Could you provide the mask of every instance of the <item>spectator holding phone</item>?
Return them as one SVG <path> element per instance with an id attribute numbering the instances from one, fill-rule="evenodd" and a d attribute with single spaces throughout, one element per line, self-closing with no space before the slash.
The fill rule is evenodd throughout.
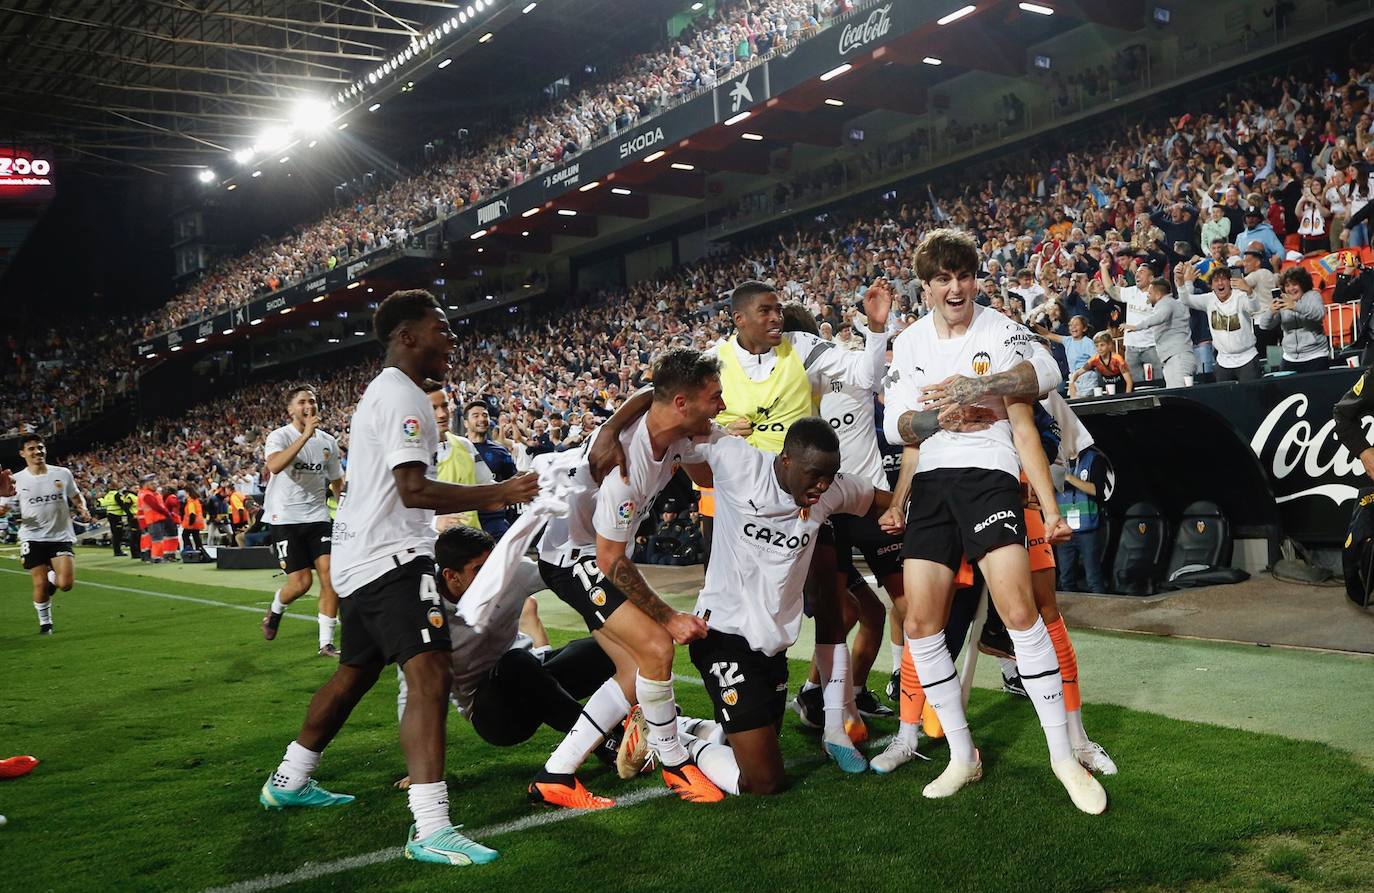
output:
<path id="1" fill-rule="evenodd" d="M 1329 345 L 1322 326 L 1324 307 L 1320 293 L 1315 290 L 1309 273 L 1301 266 L 1286 269 L 1279 277 L 1279 288 L 1270 293 L 1268 309 L 1259 316 L 1258 323 L 1264 329 L 1282 328 L 1282 370 L 1296 372 L 1324 371 L 1329 365 Z"/>

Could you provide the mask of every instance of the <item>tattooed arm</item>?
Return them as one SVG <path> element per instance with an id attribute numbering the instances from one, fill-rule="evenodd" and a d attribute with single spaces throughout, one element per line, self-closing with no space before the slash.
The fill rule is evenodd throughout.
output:
<path id="1" fill-rule="evenodd" d="M 633 604 L 653 620 L 666 628 L 677 644 L 685 644 L 705 636 L 708 630 L 707 621 L 692 614 L 676 611 L 657 594 L 625 551 L 626 543 L 597 535 L 597 566 L 601 573 Z"/>
<path id="2" fill-rule="evenodd" d="M 989 397 L 1034 400 L 1054 389 L 1062 382 L 1062 373 L 1049 351 L 1035 347 L 1032 355 L 1003 372 L 975 378 L 954 376 L 922 390 L 922 399 L 928 407 L 941 409 L 953 406 L 968 406 Z"/>

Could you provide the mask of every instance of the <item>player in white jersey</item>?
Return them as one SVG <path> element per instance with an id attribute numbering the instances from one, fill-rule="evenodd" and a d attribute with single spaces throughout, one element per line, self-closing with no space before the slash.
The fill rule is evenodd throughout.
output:
<path id="1" fill-rule="evenodd" d="M 803 612 L 804 588 L 822 525 L 836 513 L 876 517 L 890 505 L 890 494 L 859 478 L 839 473 L 841 458 L 837 437 L 826 421 L 814 417 L 797 420 L 788 429 L 781 454 L 762 451 L 717 429 L 709 440 L 693 449 L 711 468 L 717 499 L 716 547 L 695 611 L 709 621 L 709 633 L 688 647 L 727 736 L 728 747 L 693 739 L 688 745 L 698 764 L 717 786 L 729 793 L 775 794 L 784 784 L 784 767 L 778 739 L 787 697 L 787 648 L 796 641 Z"/>
<path id="2" fill-rule="evenodd" d="M 679 463 L 689 460 L 691 439 L 711 432 L 712 420 L 723 408 L 719 366 L 715 358 L 684 347 L 666 352 L 654 361 L 652 402 L 647 411 L 614 435 L 615 425 L 602 426 L 571 473 L 583 489 L 569 499 L 569 517 L 550 522 L 540 545 L 540 570 L 550 589 L 581 614 L 591 633 L 616 664 L 617 674 L 589 699 L 581 717 L 528 788 L 532 800 L 552 805 L 584 804 L 586 791 L 573 773 L 614 722 L 622 721 L 636 698 L 647 727 L 647 742 L 657 759 L 668 787 L 688 802 L 718 802 L 723 795 L 695 766 L 679 734 L 672 674 L 674 643 L 686 644 L 706 634 L 706 624 L 700 618 L 674 610 L 661 599 L 632 561 L 626 547 Z M 607 436 L 616 437 L 627 458 L 624 475 L 610 474 L 597 485 L 587 455 L 593 443 Z M 639 411 L 632 405 L 621 410 L 628 414 Z"/>
<path id="3" fill-rule="evenodd" d="M 1056 652 L 1033 598 L 1019 478 L 1022 470 L 1040 502 L 1049 542 L 1061 541 L 1069 530 L 1059 513 L 1047 462 L 1029 402 L 1000 398 L 981 401 L 998 418 L 983 430 L 968 432 L 939 431 L 920 444 L 914 475 L 898 482 L 896 516 L 909 489 L 904 558 L 908 612 L 906 623 L 907 644 L 924 692 L 942 725 L 951 754 L 948 768 L 922 791 L 927 798 L 947 797 L 981 777 L 982 765 L 967 726 L 960 683 L 944 635 L 956 573 L 965 555 L 981 569 L 991 595 L 1014 643 L 1022 683 L 1035 706 L 1049 747 L 1052 769 L 1080 810 L 1097 815 L 1106 809 L 1106 791 L 1073 757 L 1067 730 L 1062 681 Z M 982 376 L 1003 372 L 1033 357 L 1032 335 L 1017 323 L 975 304 L 978 254 L 971 235 L 942 228 L 924 238 L 916 254 L 916 268 L 931 312 L 896 339 L 886 398 L 887 435 L 891 442 L 909 442 L 917 413 L 950 398 L 960 386 L 955 376 Z"/>
<path id="4" fill-rule="evenodd" d="M 264 446 L 265 461 L 270 474 L 264 501 L 264 519 L 269 525 L 278 560 L 288 579 L 274 594 L 272 603 L 262 622 L 263 638 L 274 640 L 287 606 L 311 589 L 313 568 L 321 584 L 317 613 L 319 656 L 337 658 L 339 653 L 332 640 L 337 621 L 338 601 L 330 576 L 332 528 L 326 497 L 331 489 L 337 498 L 342 489 L 343 478 L 338 441 L 332 434 L 319 430 L 318 393 L 311 384 L 290 384 L 285 394 L 291 423 L 269 433 Z"/>
<path id="5" fill-rule="evenodd" d="M 462 836 L 451 823 L 444 772 L 447 705 L 452 679 L 450 637 L 433 572 L 433 515 L 530 502 L 538 490 L 536 477 L 522 474 L 499 484 L 470 486 L 443 483 L 430 478 L 439 436 L 422 382 L 446 376 L 455 339 L 445 315 L 432 294 L 422 290 L 397 291 L 383 301 L 373 317 L 374 334 L 387 348 L 382 370 L 368 386 L 351 418 L 349 484 L 335 520 L 332 551 L 334 585 L 340 597 L 343 627 L 340 666 L 313 698 L 299 733 L 258 798 L 265 808 L 336 806 L 355 798 L 325 791 L 311 778 L 323 751 L 389 662 L 402 666 L 409 694 L 399 734 L 412 783 L 407 793 L 415 821 L 404 849 L 407 859 L 456 865 L 491 862 L 499 854 Z"/>
<path id="6" fill-rule="evenodd" d="M 33 603 L 38 616 L 40 634 L 49 635 L 53 632 L 51 599 L 56 590 L 69 591 L 74 583 L 74 533 L 71 510 L 75 508 L 78 519 L 90 524 L 86 503 L 70 471 L 64 467 L 47 465 L 46 445 L 42 436 L 35 433 L 22 437 L 20 454 L 26 461 L 26 468 L 12 475 L 8 470 L 0 469 L 0 518 L 12 513 L 18 517 L 20 550 L 23 566 L 30 574 L 33 586 Z"/>

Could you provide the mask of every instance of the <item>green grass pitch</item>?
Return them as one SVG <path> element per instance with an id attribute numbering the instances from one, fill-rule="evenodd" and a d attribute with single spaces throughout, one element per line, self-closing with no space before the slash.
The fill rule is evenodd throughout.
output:
<path id="1" fill-rule="evenodd" d="M 243 892 L 269 888 L 274 873 L 297 878 L 284 889 L 369 891 L 488 890 L 994 890 L 1374 890 L 1374 780 L 1365 764 L 1328 745 L 1090 703 L 1088 728 L 1121 765 L 1121 775 L 1105 780 L 1112 804 L 1103 818 L 1079 815 L 1053 779 L 1035 715 L 1026 700 L 975 689 L 970 720 L 985 757 L 986 779 L 950 801 L 931 803 L 919 791 L 946 763 L 944 746 L 922 742 L 934 762 L 911 764 L 891 776 L 844 776 L 789 714 L 783 736 L 792 787 L 781 796 L 694 807 L 660 795 L 657 777 L 625 783 L 590 762 L 582 776 L 592 791 L 632 802 L 604 813 L 570 816 L 539 810 L 525 802 L 524 786 L 558 739 L 547 729 L 519 748 L 485 746 L 455 714 L 450 717 L 448 778 L 455 820 L 503 854 L 493 866 L 451 869 L 398 859 L 409 816 L 404 795 L 390 786 L 405 770 L 395 738 L 395 678 L 388 672 L 326 754 L 318 778 L 325 787 L 358 795 L 356 803 L 335 810 L 264 812 L 256 792 L 293 736 L 311 693 L 331 672 L 327 661 L 314 656 L 314 623 L 286 622 L 277 642 L 263 642 L 255 615 L 269 596 L 242 588 L 141 577 L 79 568 L 77 589 L 57 596 L 55 637 L 39 638 L 26 579 L 11 560 L 0 558 L 0 757 L 30 752 L 44 761 L 28 778 L 0 782 L 0 810 L 10 821 L 0 832 L 0 890 L 199 891 L 230 885 Z M 708 708 L 702 688 L 684 681 L 677 692 L 684 711 L 702 716 Z M 83 585 L 85 581 L 249 607 L 252 611 Z M 308 862 L 334 870 L 312 879 L 294 873 Z M 896 722 L 874 721 L 875 737 L 893 732 Z M 1171 660 L 1171 643 L 1157 639 L 1159 661 Z M 1254 711 L 1265 710 L 1263 687 L 1254 691 Z M 697 676 L 683 652 L 677 672 Z M 312 618 L 314 603 L 304 600 L 296 613 Z M 373 864 L 330 864 L 361 855 Z M 806 666 L 792 662 L 794 689 Z M 1368 701 L 1349 707 L 1374 716 Z M 574 633 L 550 630 L 560 642 Z"/>

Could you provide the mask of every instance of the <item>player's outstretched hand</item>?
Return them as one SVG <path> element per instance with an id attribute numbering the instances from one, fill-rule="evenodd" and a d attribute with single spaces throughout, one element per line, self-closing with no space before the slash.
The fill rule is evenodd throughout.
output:
<path id="1" fill-rule="evenodd" d="M 881 333 L 886 326 L 893 302 L 893 295 L 885 278 L 878 278 L 866 291 L 862 302 L 865 314 L 870 331 Z"/>
<path id="2" fill-rule="evenodd" d="M 12 473 L 7 469 L 0 468 L 0 497 L 10 497 L 15 495 L 16 491 Z"/>
<path id="3" fill-rule="evenodd" d="M 685 645 L 695 640 L 704 638 L 710 629 L 706 620 L 693 614 L 677 612 L 664 625 L 678 645 Z"/>
<path id="4" fill-rule="evenodd" d="M 531 472 L 515 475 L 500 485 L 502 489 L 501 507 L 530 503 L 539 493 L 538 476 Z"/>
<path id="5" fill-rule="evenodd" d="M 903 511 L 895 505 L 888 508 L 878 519 L 878 525 L 884 532 L 891 536 L 897 536 L 903 534 L 905 527 L 905 522 Z"/>
<path id="6" fill-rule="evenodd" d="M 1072 530 L 1064 519 L 1057 512 L 1044 515 L 1047 542 L 1053 545 L 1063 544 L 1071 539 Z"/>
<path id="7" fill-rule="evenodd" d="M 976 379 L 955 374 L 938 383 L 924 387 L 920 395 L 925 409 L 941 409 L 952 406 L 967 406 L 977 402 L 984 396 L 984 386 Z"/>
<path id="8" fill-rule="evenodd" d="M 594 480 L 597 484 L 601 483 L 607 474 L 616 468 L 620 468 L 622 480 L 628 484 L 628 460 L 619 438 L 603 435 L 594 440 L 588 452 L 588 464 Z"/>

